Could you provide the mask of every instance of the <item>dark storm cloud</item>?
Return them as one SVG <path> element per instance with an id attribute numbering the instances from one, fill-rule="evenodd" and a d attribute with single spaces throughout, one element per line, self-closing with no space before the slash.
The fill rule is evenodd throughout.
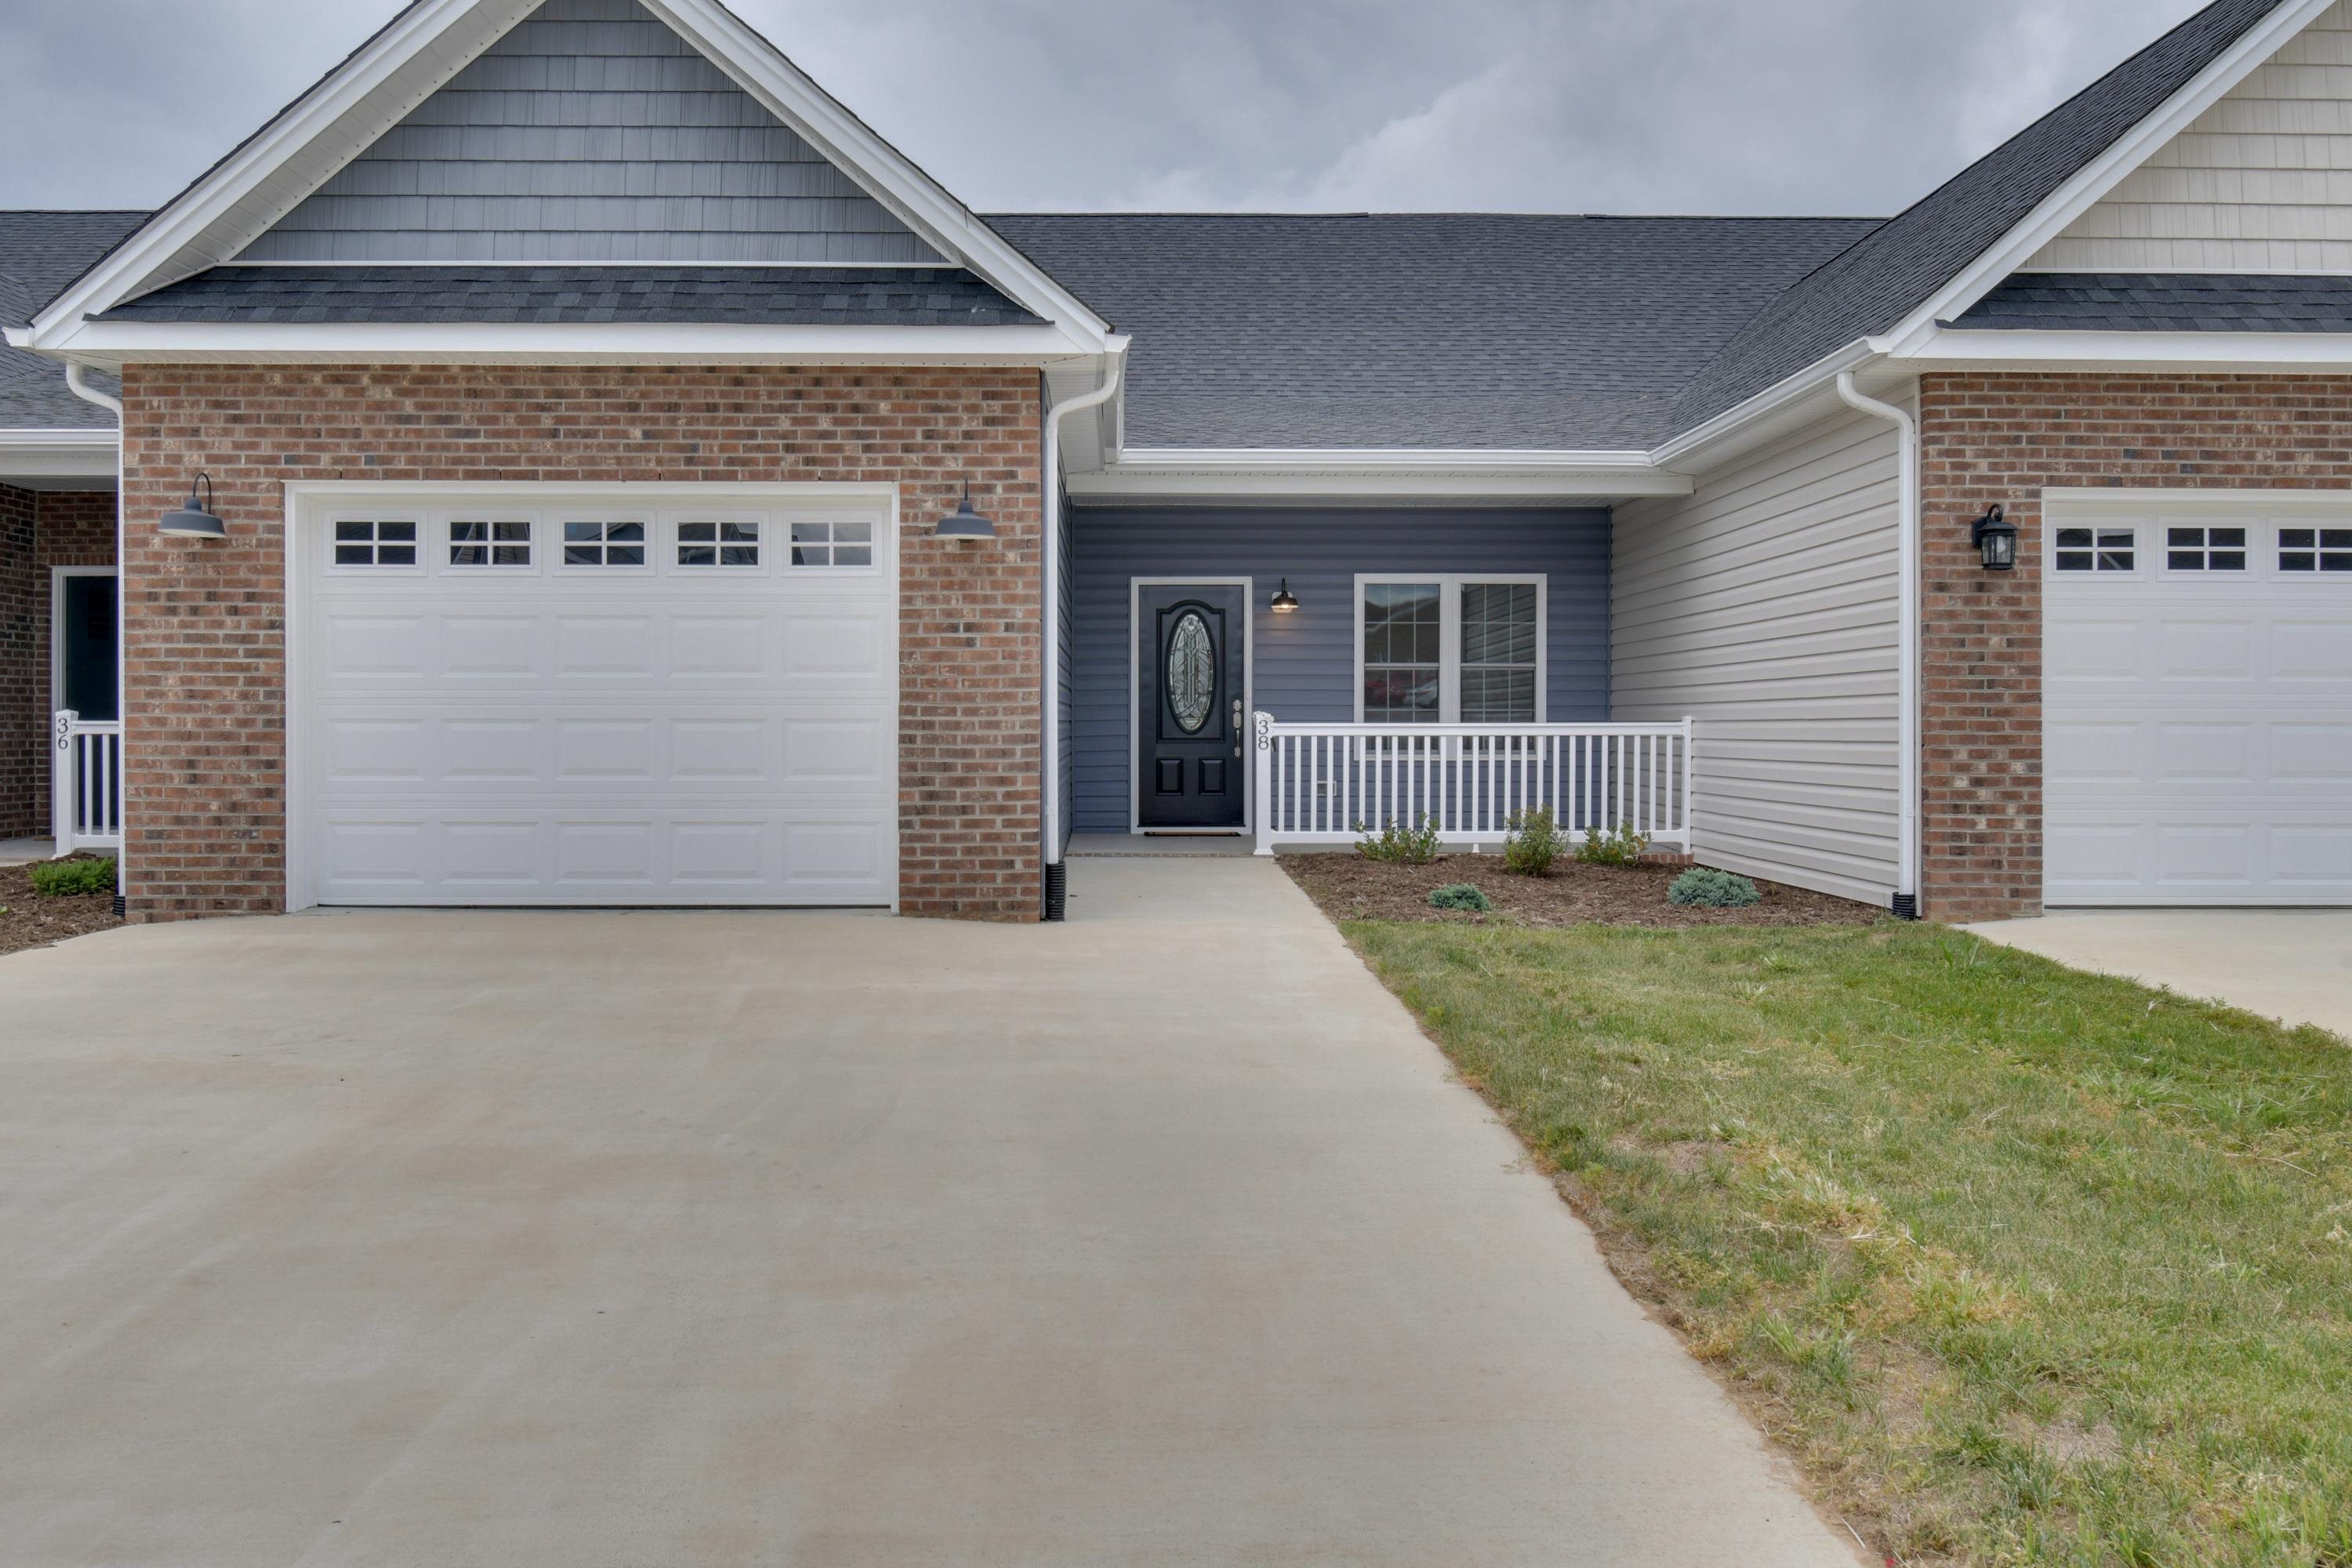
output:
<path id="1" fill-rule="evenodd" d="M 1201 207 L 1872 214 L 1894 211 L 2194 8 L 2193 0 L 737 0 L 737 7 L 840 98 L 970 203 L 986 208 Z M 338 0 L 12 0 L 0 22 L 8 89 L 0 96 L 0 205 L 138 205 L 161 201 L 325 70 L 391 14 L 391 5 Z"/>

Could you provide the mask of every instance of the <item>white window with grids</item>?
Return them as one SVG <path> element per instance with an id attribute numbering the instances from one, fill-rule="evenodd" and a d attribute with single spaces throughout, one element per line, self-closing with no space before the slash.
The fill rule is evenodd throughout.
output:
<path id="1" fill-rule="evenodd" d="M 346 520 L 334 521 L 331 563 L 334 567 L 345 569 L 387 568 L 412 570 L 419 567 L 418 538 L 420 526 L 415 520 Z"/>
<path id="2" fill-rule="evenodd" d="M 867 520 L 796 520 L 790 522 L 789 569 L 837 568 L 870 568 L 874 563 L 874 522 Z"/>
<path id="3" fill-rule="evenodd" d="M 2281 527 L 2278 536 L 2278 569 L 2282 574 L 2297 576 L 2322 574 L 2352 574 L 2352 527 Z"/>
<path id="4" fill-rule="evenodd" d="M 2053 563 L 2055 570 L 2062 573 L 2130 573 L 2137 569 L 2137 531 L 2129 527 L 2062 527 L 2053 531 Z"/>
<path id="5" fill-rule="evenodd" d="M 1356 583 L 1356 715 L 1359 721 L 1377 723 L 1541 723 L 1546 718 L 1546 580 L 1539 574 L 1431 574 L 1360 575 Z"/>
<path id="6" fill-rule="evenodd" d="M 483 568 L 528 569 L 533 565 L 533 524 L 530 519 L 478 519 L 457 518 L 449 522 L 448 563 L 453 568 Z"/>
<path id="7" fill-rule="evenodd" d="M 562 525 L 562 564 L 567 567 L 644 569 L 649 564 L 646 543 L 648 529 L 645 521 L 631 520 L 566 521 Z"/>
<path id="8" fill-rule="evenodd" d="M 2168 572 L 2244 572 L 2248 566 L 2247 529 L 2242 526 L 2170 526 L 2166 529 L 2165 567 Z"/>
<path id="9" fill-rule="evenodd" d="M 679 568 L 693 571 L 710 569 L 757 570 L 762 563 L 762 522 L 751 519 L 687 520 L 677 524 L 676 563 Z"/>

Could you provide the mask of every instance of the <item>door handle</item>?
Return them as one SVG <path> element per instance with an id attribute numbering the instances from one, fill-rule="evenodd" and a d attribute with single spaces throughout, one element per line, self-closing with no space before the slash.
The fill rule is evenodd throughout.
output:
<path id="1" fill-rule="evenodd" d="M 1232 703 L 1234 746 L 1234 757 L 1239 760 L 1243 755 L 1242 736 L 1244 725 L 1243 700 L 1236 696 Z"/>

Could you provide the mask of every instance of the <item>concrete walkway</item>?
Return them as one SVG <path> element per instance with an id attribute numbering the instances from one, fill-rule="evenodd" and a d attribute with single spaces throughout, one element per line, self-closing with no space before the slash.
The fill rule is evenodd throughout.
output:
<path id="1" fill-rule="evenodd" d="M 0 1540 L 12 1564 L 853 1565 L 1351 1564 L 1832 1565 L 1856 1560 L 1697 1365 L 1624 1295 L 1544 1179 L 1271 863 L 1207 857 L 1074 866 L 1071 924 L 1030 930 L 795 914 L 347 915 L 127 929 L 0 960 Z"/>
<path id="2" fill-rule="evenodd" d="M 2136 910 L 2062 911 L 2033 919 L 1982 923 L 1960 929 L 2074 966 L 2168 987 L 2185 995 L 2220 1000 L 2266 1017 L 2315 1024 L 2352 1040 L 2352 910 Z"/>

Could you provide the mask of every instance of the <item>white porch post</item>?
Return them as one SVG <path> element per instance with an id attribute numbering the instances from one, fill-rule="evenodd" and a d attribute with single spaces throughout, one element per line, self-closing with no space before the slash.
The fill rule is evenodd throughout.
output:
<path id="1" fill-rule="evenodd" d="M 61 858 L 75 849 L 74 793 L 77 769 L 72 751 L 74 729 L 79 717 L 78 712 L 69 710 L 58 711 L 53 715 L 51 770 L 51 809 L 53 853 Z"/>
<path id="2" fill-rule="evenodd" d="M 1274 824 L 1275 804 L 1272 796 L 1274 716 L 1262 710 L 1252 714 L 1252 729 L 1255 751 L 1252 808 L 1255 828 L 1255 855 L 1271 856 L 1274 852 Z"/>

